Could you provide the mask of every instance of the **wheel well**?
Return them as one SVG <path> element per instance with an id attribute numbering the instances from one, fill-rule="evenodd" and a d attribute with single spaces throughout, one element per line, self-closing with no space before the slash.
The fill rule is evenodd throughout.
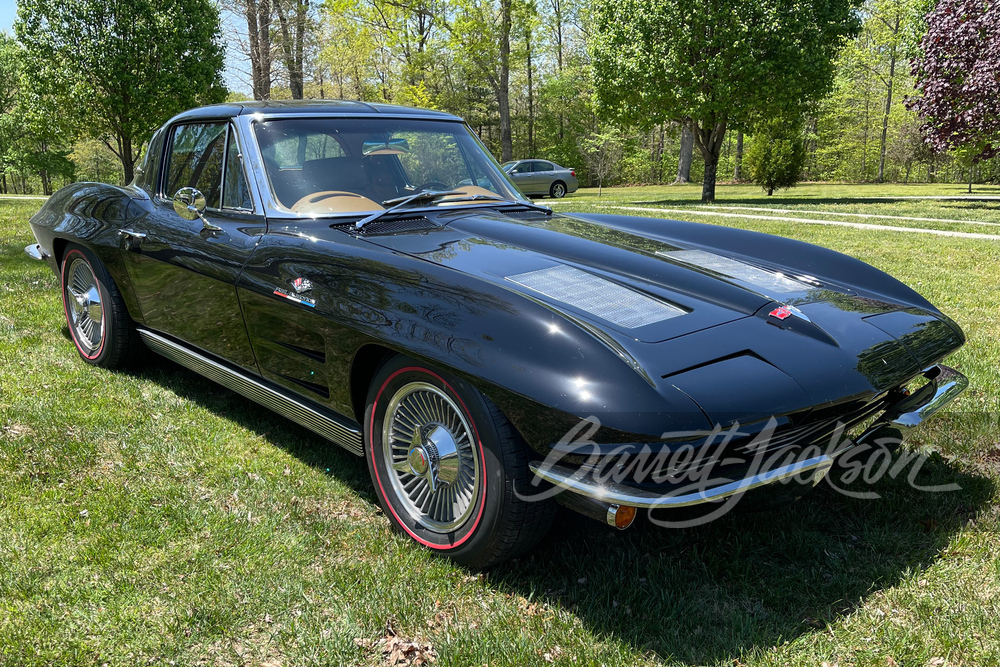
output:
<path id="1" fill-rule="evenodd" d="M 52 250 L 54 258 L 56 261 L 57 265 L 61 266 L 64 253 L 68 242 L 66 239 L 55 237 L 52 243 Z"/>
<path id="2" fill-rule="evenodd" d="M 565 182 L 561 180 L 556 180 L 551 184 L 550 189 L 551 190 L 555 185 L 560 184 L 565 188 L 566 186 Z"/>
<path id="3" fill-rule="evenodd" d="M 374 344 L 364 346 L 355 354 L 350 371 L 350 396 L 355 418 L 359 423 L 363 423 L 367 397 L 370 385 L 379 367 L 384 360 L 395 353 L 390 349 Z"/>

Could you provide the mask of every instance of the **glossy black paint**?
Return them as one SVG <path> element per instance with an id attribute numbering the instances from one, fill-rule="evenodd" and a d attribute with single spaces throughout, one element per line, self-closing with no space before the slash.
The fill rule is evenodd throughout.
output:
<path id="1" fill-rule="evenodd" d="M 542 455 L 584 416 L 600 418 L 599 442 L 655 442 L 668 432 L 667 444 L 692 440 L 694 432 L 735 421 L 746 424 L 774 415 L 792 421 L 858 407 L 903 384 L 965 343 L 961 330 L 916 292 L 884 273 L 845 255 L 785 238 L 703 224 L 609 215 L 546 215 L 513 203 L 427 208 L 409 216 L 423 218 L 397 234 L 377 225 L 358 235 L 340 220 L 272 215 L 258 154 L 245 147 L 255 211 L 208 215 L 220 232 L 204 231 L 202 222 L 181 220 L 158 187 L 164 136 L 172 123 L 231 117 L 243 147 L 253 146 L 248 124 L 255 115 L 408 113 L 400 108 L 357 104 L 271 105 L 224 105 L 192 111 L 175 118 L 154 138 L 145 170 L 129 188 L 80 183 L 61 190 L 30 221 L 37 240 L 57 260 L 66 241 L 94 249 L 121 288 L 134 320 L 209 352 L 352 420 L 361 421 L 367 378 L 352 374 L 352 365 L 374 347 L 402 353 L 467 379 L 498 404 L 535 451 Z M 683 308 L 685 315 L 635 329 L 624 329 L 514 284 L 505 277 L 562 263 L 583 269 Z M 793 276 L 809 276 L 800 291 L 779 294 L 679 261 L 671 252 L 705 250 Z M 310 305 L 278 296 L 296 277 L 311 280 Z M 781 304 L 795 305 L 806 317 L 777 320 L 767 314 Z M 128 248 L 117 230 L 145 232 L 142 244 Z"/>

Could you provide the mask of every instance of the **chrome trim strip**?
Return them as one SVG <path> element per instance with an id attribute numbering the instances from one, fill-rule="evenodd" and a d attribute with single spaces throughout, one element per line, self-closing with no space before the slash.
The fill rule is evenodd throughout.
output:
<path id="1" fill-rule="evenodd" d="M 230 389 L 272 410 L 277 413 L 358 455 L 363 455 L 363 435 L 360 430 L 330 414 L 325 414 L 296 399 L 262 383 L 244 373 L 232 369 L 202 355 L 195 351 L 148 330 L 139 328 L 138 332 L 147 346 L 153 351 Z"/>
<path id="2" fill-rule="evenodd" d="M 33 259 L 40 261 L 47 259 L 49 255 L 41 248 L 40 244 L 31 244 L 25 247 L 25 253 L 29 255 Z"/>
<path id="3" fill-rule="evenodd" d="M 529 462 L 529 469 L 537 476 L 554 485 L 589 498 L 616 505 L 627 505 L 642 508 L 676 508 L 723 500 L 739 493 L 787 479 L 806 472 L 815 471 L 816 475 L 825 474 L 834 462 L 834 458 L 847 450 L 847 448 L 838 451 L 832 456 L 824 454 L 802 461 L 790 464 L 740 480 L 736 480 L 710 489 L 672 495 L 654 490 L 641 489 L 610 482 L 600 484 L 593 480 L 585 480 L 590 471 L 556 466 L 543 470 L 540 462 Z"/>

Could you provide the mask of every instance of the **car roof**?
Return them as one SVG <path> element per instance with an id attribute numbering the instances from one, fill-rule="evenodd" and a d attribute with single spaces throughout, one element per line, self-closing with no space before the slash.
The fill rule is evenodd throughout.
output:
<path id="1" fill-rule="evenodd" d="M 396 117 L 460 121 L 460 117 L 444 112 L 387 104 L 340 100 L 270 100 L 268 101 L 255 101 L 235 102 L 204 106 L 183 112 L 172 118 L 169 122 L 225 118 L 258 113 L 269 116 L 292 115 L 348 115 L 352 116 L 365 115 L 390 115 Z"/>

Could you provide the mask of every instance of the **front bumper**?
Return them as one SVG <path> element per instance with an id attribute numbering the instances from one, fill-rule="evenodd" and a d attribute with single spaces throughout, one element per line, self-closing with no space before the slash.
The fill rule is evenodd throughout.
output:
<path id="1" fill-rule="evenodd" d="M 50 255 L 37 243 L 31 244 L 25 247 L 25 252 L 32 258 L 39 261 L 45 261 Z"/>
<path id="2" fill-rule="evenodd" d="M 904 397 L 888 407 L 876 421 L 858 437 L 835 450 L 755 473 L 741 479 L 722 482 L 715 486 L 693 490 L 691 484 L 681 488 L 653 489 L 636 487 L 611 481 L 599 481 L 590 469 L 534 462 L 528 465 L 536 477 L 562 489 L 560 495 L 568 493 L 579 497 L 563 503 L 596 518 L 607 517 L 606 522 L 614 526 L 613 517 L 618 508 L 624 506 L 639 508 L 677 508 L 721 501 L 756 488 L 798 477 L 799 481 L 821 480 L 837 457 L 861 443 L 879 443 L 888 438 L 893 442 L 899 442 L 954 399 L 968 387 L 968 379 L 954 368 L 936 364 L 922 373 L 930 381 L 911 395 Z"/>

